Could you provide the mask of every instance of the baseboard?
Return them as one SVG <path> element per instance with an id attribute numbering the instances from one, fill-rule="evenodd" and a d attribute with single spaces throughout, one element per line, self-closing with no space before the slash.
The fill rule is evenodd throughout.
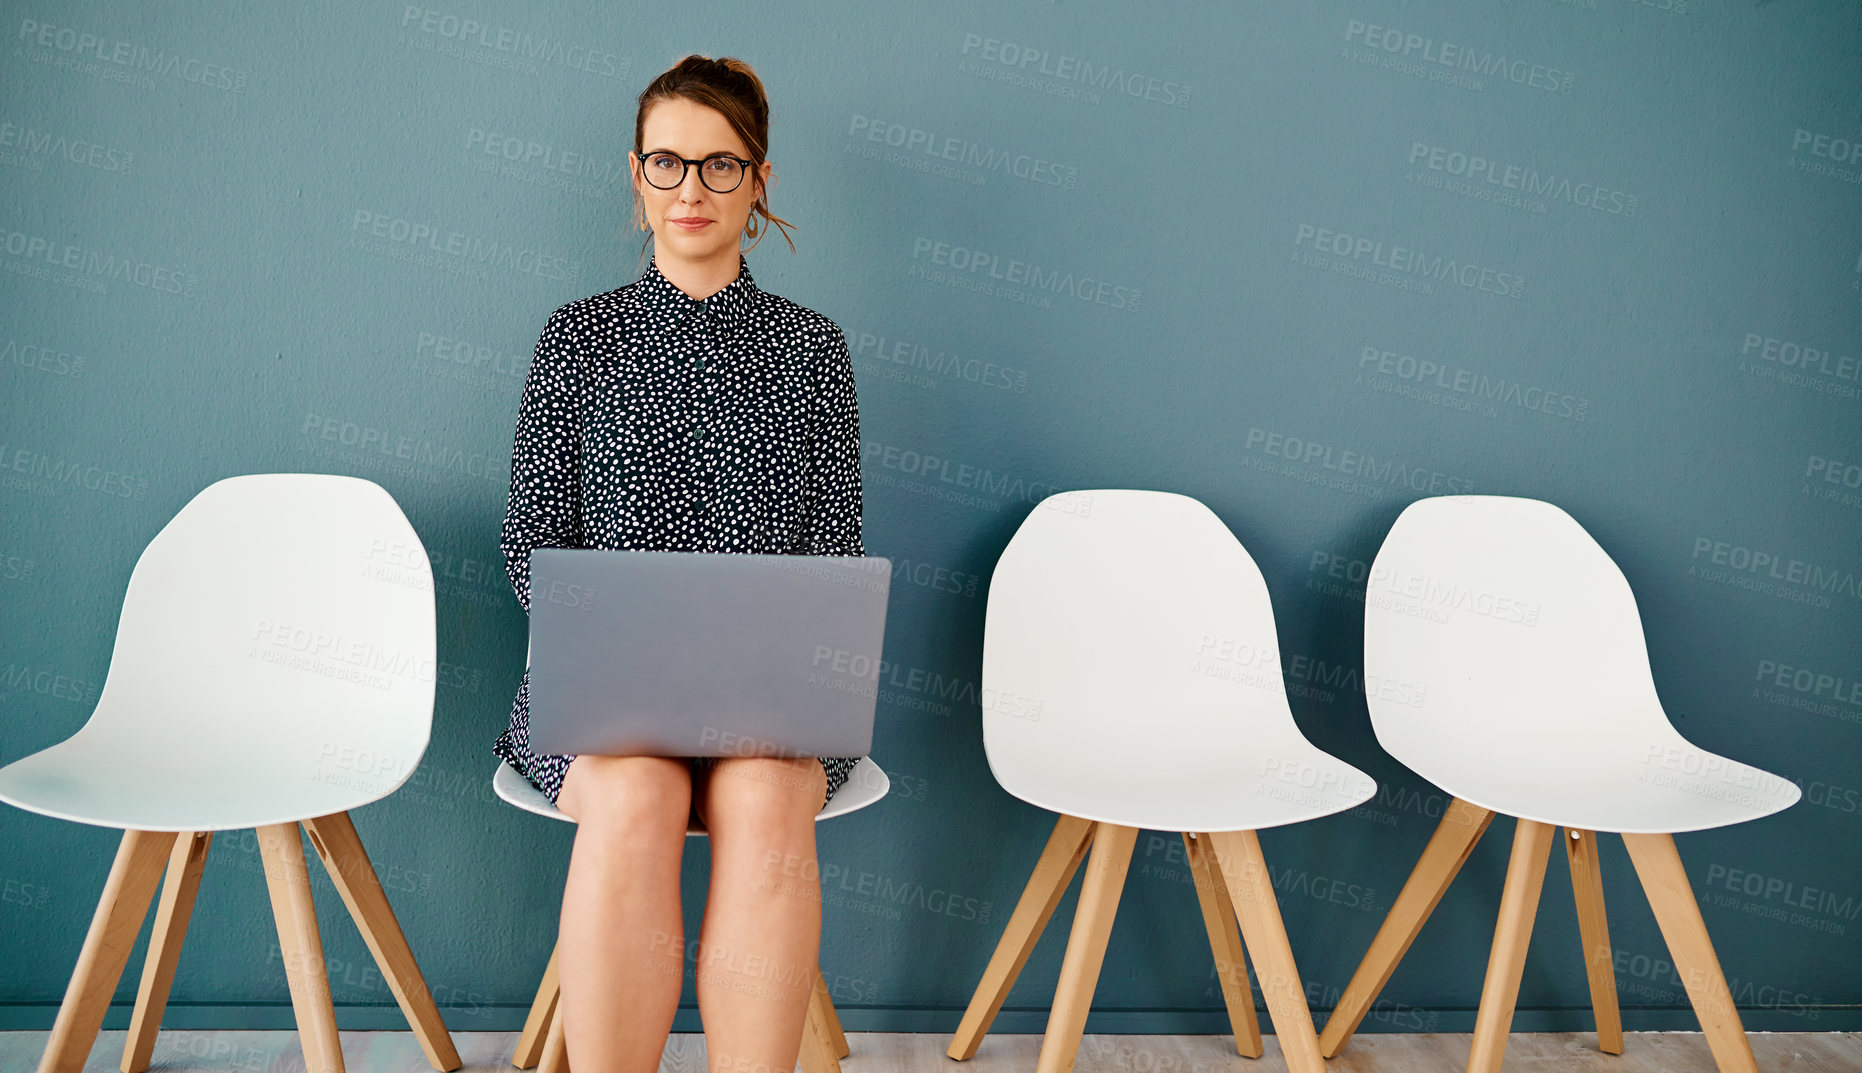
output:
<path id="1" fill-rule="evenodd" d="M 1086 1032 L 1113 1034 L 1226 1034 L 1230 1028 L 1223 1010 L 1141 1009 L 1095 1009 L 1088 1018 Z M 163 1028 L 199 1031 L 232 1030 L 291 1030 L 295 1025 L 290 1005 L 169 1005 Z M 1744 1028 L 1753 1032 L 1862 1032 L 1862 1006 L 1819 1006 L 1740 1008 Z M 954 1033 L 963 1011 L 955 1008 L 838 1006 L 845 1031 Z M 1476 1012 L 1473 1008 L 1433 1009 L 1399 1007 L 1373 1012 L 1359 1031 L 1366 1033 L 1472 1032 Z M 450 1031 L 520 1031 L 528 1005 L 442 1006 L 442 1014 Z M 1594 1030 L 1589 1007 L 1518 1009 L 1511 1028 L 1517 1032 L 1584 1032 Z M 1689 1007 L 1622 1008 L 1624 1028 L 1631 1031 L 1699 1031 L 1699 1024 Z M 335 1012 L 340 1030 L 395 1031 L 408 1028 L 397 1006 L 390 1005 L 336 1005 Z M 0 1003 L 0 1031 L 50 1030 L 57 1013 L 56 1003 Z M 995 1032 L 1038 1035 L 1046 1029 L 1047 1008 L 1003 1008 L 991 1028 Z M 682 1006 L 675 1017 L 673 1032 L 701 1031 L 696 1006 Z M 133 1006 L 112 1004 L 104 1020 L 104 1029 L 127 1029 Z M 1323 1029 L 1327 1011 L 1314 1010 L 1314 1022 Z M 1261 1012 L 1262 1031 L 1271 1032 L 1271 1017 Z"/>

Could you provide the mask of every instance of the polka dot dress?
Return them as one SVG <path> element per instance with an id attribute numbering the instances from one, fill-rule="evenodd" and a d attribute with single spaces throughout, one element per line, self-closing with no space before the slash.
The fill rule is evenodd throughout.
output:
<path id="1" fill-rule="evenodd" d="M 703 300 L 693 300 L 659 272 L 656 257 L 637 281 L 612 291 L 570 303 L 551 313 L 538 342 L 520 402 L 511 466 L 511 491 L 499 542 L 517 598 L 529 613 L 529 552 L 540 547 L 862 556 L 859 427 L 854 378 L 843 333 L 829 318 L 757 287 L 741 254 L 737 279 Z M 534 753 L 528 745 L 529 670 L 525 672 L 506 728 L 492 749 L 554 802 L 573 756 Z M 859 758 L 821 758 L 831 799 Z M 714 758 L 693 758 L 697 767 L 715 763 Z"/>

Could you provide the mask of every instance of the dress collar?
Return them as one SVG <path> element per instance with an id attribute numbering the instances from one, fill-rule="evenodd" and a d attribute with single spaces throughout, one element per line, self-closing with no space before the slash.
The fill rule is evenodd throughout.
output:
<path id="1" fill-rule="evenodd" d="M 638 282 L 638 289 L 642 299 L 663 326 L 669 329 L 708 326 L 721 335 L 731 335 L 748 320 L 757 289 L 746 260 L 740 252 L 738 277 L 705 299 L 695 300 L 680 289 L 661 273 L 655 256 Z"/>

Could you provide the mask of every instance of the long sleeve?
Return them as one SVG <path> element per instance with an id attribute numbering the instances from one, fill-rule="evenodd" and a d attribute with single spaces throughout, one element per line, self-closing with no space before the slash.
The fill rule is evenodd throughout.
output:
<path id="1" fill-rule="evenodd" d="M 849 352 L 842 331 L 836 326 L 824 342 L 815 401 L 811 448 L 805 487 L 808 504 L 800 542 L 802 554 L 865 556 L 862 535 L 862 501 L 860 427 L 856 391 Z"/>
<path id="2" fill-rule="evenodd" d="M 521 398 L 511 461 L 511 487 L 500 539 L 508 575 L 520 605 L 529 612 L 529 555 L 537 547 L 583 547 L 580 459 L 582 444 L 579 402 L 583 376 L 579 358 L 572 350 L 569 324 L 560 309 L 549 318 L 537 344 Z"/>

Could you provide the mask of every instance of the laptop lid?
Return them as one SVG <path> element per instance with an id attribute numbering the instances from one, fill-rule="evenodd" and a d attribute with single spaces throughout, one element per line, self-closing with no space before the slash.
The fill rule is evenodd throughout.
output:
<path id="1" fill-rule="evenodd" d="M 700 756 L 864 756 L 870 751 L 891 569 L 887 558 L 541 548 L 531 552 L 530 746 L 537 752 L 561 754 Z"/>

